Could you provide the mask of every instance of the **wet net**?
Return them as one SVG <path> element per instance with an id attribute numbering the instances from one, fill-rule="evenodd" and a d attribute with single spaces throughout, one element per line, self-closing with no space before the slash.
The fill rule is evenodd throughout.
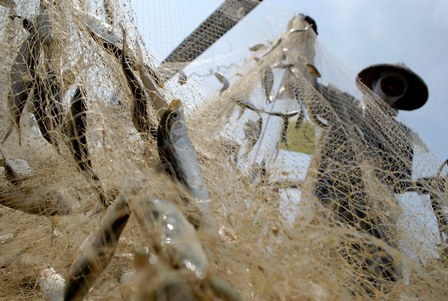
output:
<path id="1" fill-rule="evenodd" d="M 208 1 L 192 16 L 171 13 L 195 11 L 187 0 L 174 4 L 158 2 L 142 5 L 125 1 L 0 1 L 1 85 L 1 121 L 0 238 L 0 300 L 61 300 L 65 285 L 80 282 L 69 291 L 76 297 L 91 300 L 334 300 L 390 299 L 441 300 L 446 298 L 446 203 L 444 170 L 416 133 L 402 122 L 393 110 L 349 71 L 318 41 L 316 24 L 309 17 L 277 11 L 275 7 L 248 0 Z M 263 22 L 276 18 L 271 32 L 263 32 L 253 15 Z"/>

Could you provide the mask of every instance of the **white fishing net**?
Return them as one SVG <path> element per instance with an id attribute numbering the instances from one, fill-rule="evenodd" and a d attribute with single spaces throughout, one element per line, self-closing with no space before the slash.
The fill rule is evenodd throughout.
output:
<path id="1" fill-rule="evenodd" d="M 350 72 L 319 42 L 312 21 L 303 15 L 292 15 L 267 34 L 259 30 L 249 17 L 257 12 L 255 0 L 209 1 L 194 13 L 194 23 L 187 14 L 171 14 L 169 10 L 186 11 L 196 10 L 189 1 L 138 3 L 114 0 L 0 1 L 1 84 L 0 137 L 6 138 L 1 145 L 0 212 L 0 300 L 48 300 L 48 282 L 39 281 L 39 273 L 50 265 L 66 280 L 73 262 L 92 248 L 81 246 L 88 235 L 100 226 L 108 206 L 125 199 L 132 213 L 120 237 L 115 255 L 87 293 L 88 300 L 187 300 L 186 291 L 196 300 L 237 300 L 232 294 L 239 294 L 243 300 L 359 300 L 375 298 L 391 299 L 440 300 L 446 298 L 446 205 L 444 171 L 415 132 L 400 122 L 393 110 Z M 174 180 L 161 162 L 160 147 L 153 135 L 168 104 L 180 98 L 185 110 L 188 133 L 211 200 L 183 202 L 191 197 L 188 187 Z M 172 214 L 175 231 L 167 248 L 163 234 L 172 224 L 157 224 L 157 213 Z M 142 248 L 150 253 L 142 273 L 133 262 Z M 204 225 L 196 230 L 184 224 L 184 216 L 191 221 L 201 219 Z M 148 11 L 148 19 L 138 18 L 137 10 Z M 191 273 L 196 266 L 205 267 L 205 273 Z M 229 287 L 217 290 L 216 278 Z M 194 161 L 189 176 L 197 177 Z M 145 210 L 148 202 L 153 205 L 151 215 Z"/>

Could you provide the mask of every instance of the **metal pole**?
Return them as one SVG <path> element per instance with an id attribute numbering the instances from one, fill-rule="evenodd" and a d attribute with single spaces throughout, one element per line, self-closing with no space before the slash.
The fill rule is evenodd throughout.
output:
<path id="1" fill-rule="evenodd" d="M 162 63 L 160 68 L 162 72 L 164 79 L 168 80 L 203 53 L 221 37 L 238 23 L 242 19 L 254 9 L 263 0 L 227 0 L 219 7 L 195 30 L 174 49 Z"/>

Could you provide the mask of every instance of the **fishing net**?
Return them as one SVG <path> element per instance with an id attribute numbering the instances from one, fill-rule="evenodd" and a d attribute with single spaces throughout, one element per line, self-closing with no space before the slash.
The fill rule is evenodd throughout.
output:
<path id="1" fill-rule="evenodd" d="M 139 3 L 112 0 L 62 1 L 0 1 L 1 85 L 1 143 L 0 216 L 0 300 L 48 300 L 41 272 L 51 265 L 64 279 L 83 249 L 83 241 L 101 224 L 107 208 L 124 199 L 132 212 L 113 257 L 87 294 L 89 300 L 124 300 L 147 292 L 154 300 L 172 300 L 190 290 L 197 300 L 236 300 L 223 293 L 219 294 L 211 279 L 219 279 L 245 300 L 309 300 L 390 299 L 441 300 L 446 298 L 446 202 L 443 170 L 417 134 L 398 120 L 396 113 L 348 70 L 320 43 L 311 19 L 250 0 L 200 3 L 197 10 L 188 1 Z M 210 197 L 207 210 L 198 213 L 185 199 L 191 198 L 190 191 L 165 170 L 154 134 L 165 109 L 174 99 L 182 100 L 189 135 Z M 168 248 L 166 254 L 184 254 L 207 264 L 205 273 L 188 273 L 170 257 L 160 253 L 160 225 L 149 222 L 158 219 L 144 212 L 147 200 L 161 200 L 160 210 L 173 213 L 182 229 L 174 238 L 175 252 Z M 134 274 L 140 250 L 149 252 L 149 265 L 139 277 Z M 193 231 L 182 223 L 185 217 L 191 221 L 202 219 L 205 226 Z M 263 22 L 272 22 L 271 32 L 263 32 L 253 15 Z M 157 299 L 153 292 L 163 291 Z"/>

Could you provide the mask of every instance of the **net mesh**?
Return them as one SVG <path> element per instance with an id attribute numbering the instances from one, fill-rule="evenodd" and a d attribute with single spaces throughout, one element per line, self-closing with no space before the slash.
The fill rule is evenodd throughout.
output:
<path id="1" fill-rule="evenodd" d="M 360 82 L 322 45 L 304 15 L 289 16 L 269 33 L 261 32 L 249 13 L 257 4 L 253 1 L 210 1 L 193 19 L 187 15 L 172 17 L 169 10 L 188 11 L 192 8 L 185 0 L 173 5 L 156 2 L 143 6 L 119 0 L 65 1 L 0 1 L 1 85 L 0 135 L 6 138 L 1 146 L 0 213 L 0 300 L 48 300 L 38 276 L 49 265 L 66 278 L 87 236 L 99 226 L 105 214 L 104 207 L 124 196 L 133 212 L 121 235 L 115 255 L 87 294 L 90 300 L 123 300 L 134 296 L 164 300 L 189 293 L 199 300 L 235 300 L 220 293 L 213 281 L 218 277 L 245 300 L 339 300 L 380 298 L 425 300 L 446 298 L 445 205 L 443 171 L 416 133 L 399 121 L 394 111 Z M 160 229 L 143 213 L 146 200 L 157 198 L 175 205 L 176 210 L 166 205 L 181 226 L 182 220 L 198 213 L 182 200 L 190 198 L 188 190 L 162 170 L 157 142 L 151 135 L 168 104 L 175 98 L 183 101 L 187 126 L 211 201 L 204 219 L 205 227 L 173 236 L 175 252 L 168 250 L 160 256 Z M 140 247 L 149 248 L 150 266 L 138 277 L 123 280 L 135 269 L 132 259 Z M 205 276 L 195 275 L 176 265 L 176 254 L 207 263 Z M 184 44 L 186 53 L 167 55 L 214 10 L 197 41 Z M 134 8 L 153 12 L 150 19 L 136 19 Z M 201 52 L 229 30 L 216 47 Z M 276 14 L 274 7 L 265 20 Z"/>

